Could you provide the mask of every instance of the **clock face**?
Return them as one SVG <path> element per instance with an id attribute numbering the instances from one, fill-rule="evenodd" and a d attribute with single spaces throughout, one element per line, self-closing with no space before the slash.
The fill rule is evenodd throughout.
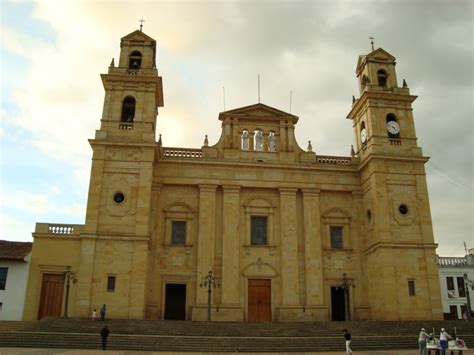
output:
<path id="1" fill-rule="evenodd" d="M 389 133 L 394 135 L 399 134 L 400 130 L 400 128 L 399 124 L 395 121 L 391 121 L 387 122 L 387 130 Z"/>
<path id="2" fill-rule="evenodd" d="M 360 133 L 360 138 L 362 143 L 365 143 L 367 140 L 367 133 L 365 128 L 363 128 Z"/>

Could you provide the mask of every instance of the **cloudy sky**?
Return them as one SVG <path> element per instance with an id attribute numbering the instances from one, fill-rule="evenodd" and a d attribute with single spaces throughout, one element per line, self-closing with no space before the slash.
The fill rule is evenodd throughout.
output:
<path id="1" fill-rule="evenodd" d="M 370 52 L 369 36 L 375 36 L 375 46 L 384 48 L 397 58 L 397 74 L 399 81 L 405 78 L 413 94 L 420 96 L 413 105 L 418 142 L 426 156 L 431 157 L 427 170 L 435 240 L 439 245 L 438 254 L 445 256 L 464 256 L 463 241 L 474 248 L 473 131 L 473 4 L 471 0 L 325 1 L 118 1 L 0 1 L 1 114 L 0 145 L 1 162 L 0 239 L 30 241 L 35 222 L 68 223 L 84 223 L 92 151 L 87 141 L 99 127 L 104 94 L 99 74 L 105 73 L 112 58 L 118 58 L 120 38 L 138 28 L 140 17 L 145 19 L 144 32 L 158 41 L 157 66 L 164 83 L 165 106 L 159 111 L 157 131 L 162 134 L 164 146 L 185 147 L 201 147 L 205 133 L 213 145 L 221 134 L 217 114 L 223 110 L 223 86 L 226 92 L 226 110 L 257 103 L 257 74 L 261 79 L 261 102 L 285 111 L 289 111 L 289 91 L 293 92 L 292 113 L 301 117 L 295 132 L 300 146 L 305 147 L 310 139 L 317 154 L 348 156 L 354 140 L 352 125 L 346 116 L 350 109 L 352 95 L 358 96 L 355 68 L 358 56 Z"/>

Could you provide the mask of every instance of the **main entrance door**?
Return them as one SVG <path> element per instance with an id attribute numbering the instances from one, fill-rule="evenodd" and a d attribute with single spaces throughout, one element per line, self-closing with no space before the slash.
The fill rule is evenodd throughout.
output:
<path id="1" fill-rule="evenodd" d="M 165 288 L 165 314 L 164 316 L 165 320 L 185 320 L 186 314 L 186 284 L 166 284 Z"/>
<path id="2" fill-rule="evenodd" d="M 272 320 L 271 311 L 271 280 L 257 279 L 248 279 L 248 322 L 264 322 Z"/>
<path id="3" fill-rule="evenodd" d="M 331 300 L 332 320 L 335 321 L 344 321 L 345 319 L 345 304 L 344 289 L 340 287 L 331 287 Z"/>
<path id="4" fill-rule="evenodd" d="M 42 286 L 41 291 L 40 305 L 38 315 L 38 319 L 48 316 L 61 316 L 62 303 L 64 287 L 64 274 L 43 274 Z"/>

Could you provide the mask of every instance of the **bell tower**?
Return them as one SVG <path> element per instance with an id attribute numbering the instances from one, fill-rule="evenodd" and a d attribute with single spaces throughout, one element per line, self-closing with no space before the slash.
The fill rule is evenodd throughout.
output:
<path id="1" fill-rule="evenodd" d="M 120 55 L 117 67 L 113 58 L 106 74 L 101 75 L 105 93 L 102 117 L 100 121 L 100 129 L 96 131 L 95 138 L 89 140 L 93 151 L 92 165 L 85 224 L 82 242 L 80 268 L 78 275 L 78 296 L 76 304 L 78 315 L 87 316 L 91 305 L 97 305 L 107 300 L 109 296 L 106 292 L 105 283 L 118 272 L 127 276 L 120 280 L 125 299 L 130 299 L 130 307 L 124 307 L 128 313 L 121 316 L 140 319 L 144 314 L 145 286 L 148 248 L 151 238 L 150 226 L 153 168 L 157 152 L 155 133 L 158 108 L 163 106 L 163 96 L 162 79 L 159 75 L 155 64 L 156 56 L 156 41 L 141 31 L 137 30 L 122 38 Z"/>
<path id="2" fill-rule="evenodd" d="M 404 79 L 402 87 L 398 87 L 395 65 L 395 57 L 380 48 L 366 55 L 361 55 L 358 61 L 356 71 L 359 84 L 360 98 L 354 101 L 352 108 L 347 117 L 353 120 L 353 124 L 356 141 L 356 150 L 363 161 L 371 154 L 378 154 L 404 156 L 422 156 L 421 149 L 417 147 L 417 142 L 412 112 L 412 103 L 417 97 L 410 94 L 409 89 Z"/>
<path id="3" fill-rule="evenodd" d="M 395 57 L 380 48 L 366 55 L 361 55 L 357 63 L 356 72 L 359 83 L 360 97 L 354 101 L 348 116 L 353 122 L 356 144 L 356 153 L 360 159 L 359 169 L 363 194 L 364 216 L 366 232 L 362 241 L 364 245 L 367 284 L 369 285 L 369 296 L 371 300 L 371 318 L 376 319 L 396 320 L 401 319 L 441 319 L 442 313 L 436 259 L 436 245 L 434 241 L 424 164 L 428 161 L 417 142 L 411 104 L 417 98 L 411 94 L 404 79 L 402 87 L 398 86 L 395 67 Z"/>

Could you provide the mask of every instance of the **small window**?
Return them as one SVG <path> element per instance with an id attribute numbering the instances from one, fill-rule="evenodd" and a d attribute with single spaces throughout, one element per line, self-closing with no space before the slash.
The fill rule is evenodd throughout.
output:
<path id="1" fill-rule="evenodd" d="M 116 192 L 118 193 L 114 194 L 114 198 L 113 196 L 114 202 L 116 202 L 118 204 L 122 203 L 124 200 L 124 194 L 120 192 Z"/>
<path id="2" fill-rule="evenodd" d="M 186 222 L 184 221 L 172 221 L 172 229 L 171 244 L 180 245 L 184 245 L 186 241 Z"/>
<path id="3" fill-rule="evenodd" d="M 390 113 L 386 115 L 386 121 L 387 123 L 393 121 L 395 121 L 396 123 L 397 119 L 396 116 L 394 114 Z"/>
<path id="4" fill-rule="evenodd" d="M 267 245 L 267 217 L 265 216 L 251 216 L 251 245 Z"/>
<path id="5" fill-rule="evenodd" d="M 107 291 L 110 292 L 114 292 L 115 290 L 115 285 L 116 277 L 114 276 L 108 276 L 107 281 Z"/>
<path id="6" fill-rule="evenodd" d="M 135 109 L 136 103 L 135 98 L 131 96 L 127 96 L 123 101 L 122 107 L 121 120 L 123 122 L 130 122 L 130 123 L 134 121 Z"/>
<path id="7" fill-rule="evenodd" d="M 454 282 L 453 277 L 446 277 L 446 281 L 447 287 L 448 290 L 453 291 L 454 289 Z"/>
<path id="8" fill-rule="evenodd" d="M 386 86 L 387 82 L 387 73 L 383 70 L 381 69 L 377 71 L 377 75 L 378 83 L 379 86 Z"/>
<path id="9" fill-rule="evenodd" d="M 132 70 L 136 70 L 140 69 L 141 65 L 142 56 L 140 52 L 136 51 L 134 51 L 130 54 L 129 61 L 129 69 Z"/>
<path id="10" fill-rule="evenodd" d="M 402 215 L 406 215 L 408 212 L 408 208 L 405 204 L 401 204 L 399 207 L 399 211 Z"/>
<path id="11" fill-rule="evenodd" d="M 4 267 L 3 267 L 1 268 L 0 269 L 0 290 L 5 290 L 6 286 L 7 276 L 8 272 L 8 268 Z"/>
<path id="12" fill-rule="evenodd" d="M 343 249 L 343 227 L 339 226 L 330 226 L 330 228 L 331 248 L 336 249 Z"/>
<path id="13" fill-rule="evenodd" d="M 408 291 L 410 296 L 415 296 L 415 281 L 413 280 L 408 280 Z"/>
<path id="14" fill-rule="evenodd" d="M 462 277 L 457 277 L 457 281 L 459 297 L 466 297 L 466 293 L 465 286 L 464 278 Z"/>

